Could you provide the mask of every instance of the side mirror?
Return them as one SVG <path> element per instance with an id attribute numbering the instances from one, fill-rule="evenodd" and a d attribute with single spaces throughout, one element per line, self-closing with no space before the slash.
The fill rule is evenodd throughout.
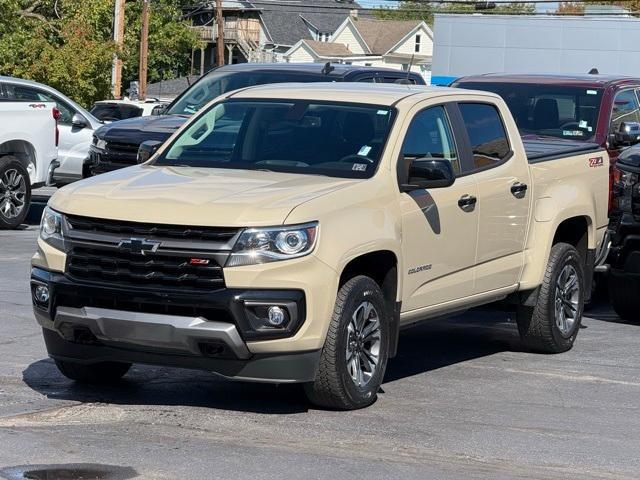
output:
<path id="1" fill-rule="evenodd" d="M 157 105 L 152 109 L 151 114 L 153 116 L 158 116 L 162 115 L 166 112 L 167 108 L 167 105 Z"/>
<path id="2" fill-rule="evenodd" d="M 640 142 L 640 123 L 636 122 L 628 121 L 630 122 L 622 122 L 617 132 L 614 132 L 614 140 L 616 145 L 632 145 Z"/>
<path id="3" fill-rule="evenodd" d="M 75 128 L 81 129 L 85 128 L 89 126 L 88 120 L 82 115 L 79 113 L 75 113 L 72 118 L 72 127 Z"/>
<path id="4" fill-rule="evenodd" d="M 141 143 L 138 150 L 137 157 L 137 163 L 139 164 L 144 163 L 150 159 L 160 147 L 163 144 L 160 141 L 148 140 Z"/>
<path id="5" fill-rule="evenodd" d="M 455 180 L 455 173 L 450 160 L 440 159 L 417 158 L 410 163 L 408 175 L 408 183 L 400 185 L 401 191 L 406 192 L 421 189 L 445 188 L 454 184 Z"/>

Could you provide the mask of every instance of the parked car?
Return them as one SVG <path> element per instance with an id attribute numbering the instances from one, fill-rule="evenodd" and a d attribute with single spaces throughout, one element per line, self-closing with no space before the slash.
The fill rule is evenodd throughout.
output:
<path id="1" fill-rule="evenodd" d="M 152 115 L 155 110 L 166 107 L 169 103 L 159 101 L 155 99 L 149 99 L 142 101 L 137 101 L 126 98 L 119 100 L 106 100 L 95 102 L 90 112 L 102 122 L 107 123 L 126 119 Z"/>
<path id="2" fill-rule="evenodd" d="M 425 82 L 419 74 L 383 68 L 365 67 L 344 65 L 296 64 L 281 63 L 269 64 L 248 63 L 229 65 L 215 69 L 202 77 L 171 103 L 159 116 L 135 118 L 106 125 L 96 132 L 83 176 L 87 177 L 136 164 L 139 146 L 145 141 L 154 141 L 157 148 L 194 114 L 216 97 L 229 91 L 260 84 L 290 82 L 364 82 L 383 83 L 406 82 L 423 85 Z"/>
<path id="3" fill-rule="evenodd" d="M 614 213 L 611 220 L 611 252 L 609 256 L 609 298 L 617 314 L 622 318 L 628 320 L 640 321 L 640 146 L 635 146 L 621 153 L 614 168 Z"/>
<path id="4" fill-rule="evenodd" d="M 44 185 L 50 176 L 57 157 L 58 128 L 57 123 L 60 114 L 53 103 L 29 103 L 0 101 L 0 229 L 8 229 L 15 228 L 22 224 L 28 213 L 31 200 L 31 190 Z"/>
<path id="5" fill-rule="evenodd" d="M 60 134 L 58 156 L 59 165 L 54 172 L 54 180 L 56 184 L 63 185 L 82 178 L 82 167 L 89 150 L 94 131 L 102 125 L 100 121 L 85 109 L 63 94 L 49 86 L 34 82 L 17 78 L 0 76 L 0 100 L 27 102 L 54 102 L 61 114 L 58 122 Z"/>
<path id="6" fill-rule="evenodd" d="M 518 326 L 525 345 L 537 352 L 562 352 L 571 348 L 579 331 L 596 247 L 607 229 L 607 152 L 599 147 L 575 152 L 542 140 L 523 143 L 505 102 L 496 95 L 458 89 L 321 83 L 301 85 L 267 85 L 227 93 L 202 110 L 147 163 L 85 180 L 55 193 L 43 217 L 38 253 L 33 257 L 31 278 L 35 316 L 43 328 L 47 348 L 63 374 L 75 380 L 97 382 L 118 379 L 134 362 L 201 368 L 237 379 L 304 383 L 309 398 L 318 405 L 344 409 L 364 407 L 375 401 L 389 359 L 396 354 L 399 330 L 420 321 L 507 298 L 518 305 Z"/>
<path id="7" fill-rule="evenodd" d="M 630 240 L 634 228 L 628 229 L 623 223 L 632 220 L 627 211 L 619 211 L 621 203 L 616 197 L 616 186 L 621 178 L 628 178 L 629 160 L 636 155 L 625 156 L 625 150 L 640 141 L 640 79 L 596 74 L 567 76 L 535 75 L 508 75 L 490 74 L 463 78 L 452 84 L 457 87 L 489 91 L 501 95 L 507 103 L 524 138 L 557 138 L 559 142 L 580 142 L 588 149 L 594 143 L 608 150 L 612 165 L 609 178 L 611 229 L 604 238 L 605 245 L 596 261 L 600 284 L 608 284 L 609 298 L 615 310 L 623 318 L 638 318 L 640 299 L 639 295 L 629 295 L 638 285 L 633 276 L 633 259 L 638 247 L 636 243 Z M 626 158 L 624 166 L 619 169 L 614 168 L 619 158 Z M 631 258 L 632 264 L 625 264 Z"/>

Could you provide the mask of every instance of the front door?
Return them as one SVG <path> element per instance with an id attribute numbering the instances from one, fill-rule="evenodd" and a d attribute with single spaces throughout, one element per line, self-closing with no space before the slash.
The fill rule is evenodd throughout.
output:
<path id="1" fill-rule="evenodd" d="M 475 264 L 478 221 L 478 213 L 473 202 L 479 193 L 473 176 L 457 178 L 454 184 L 447 188 L 415 190 L 401 195 L 403 267 L 403 286 L 402 311 L 407 312 L 464 298 L 472 294 L 474 287 L 473 268 Z M 404 138 L 399 167 L 399 178 L 406 177 L 409 163 L 416 158 L 444 158 L 450 160 L 457 174 L 461 173 L 459 149 L 451 127 L 450 117 L 447 106 L 433 106 L 425 108 L 417 107 Z"/>

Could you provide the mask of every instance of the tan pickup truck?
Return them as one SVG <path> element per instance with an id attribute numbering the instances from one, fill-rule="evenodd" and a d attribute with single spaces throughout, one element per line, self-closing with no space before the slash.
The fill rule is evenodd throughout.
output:
<path id="1" fill-rule="evenodd" d="M 242 380 L 303 383 L 312 402 L 333 408 L 352 409 L 371 405 L 382 383 L 388 359 L 397 354 L 399 330 L 418 322 L 504 299 L 515 305 L 522 340 L 532 351 L 561 352 L 571 348 L 578 333 L 594 262 L 607 226 L 608 154 L 595 146 L 565 142 L 530 142 L 524 147 L 507 106 L 496 94 L 455 89 L 354 84 L 284 84 L 243 89 L 218 98 L 180 129 L 147 163 L 77 182 L 55 193 L 43 217 L 37 252 L 32 261 L 32 291 L 35 316 L 43 328 L 47 349 L 64 375 L 77 381 L 106 382 L 122 377 L 133 362 L 204 369 Z"/>

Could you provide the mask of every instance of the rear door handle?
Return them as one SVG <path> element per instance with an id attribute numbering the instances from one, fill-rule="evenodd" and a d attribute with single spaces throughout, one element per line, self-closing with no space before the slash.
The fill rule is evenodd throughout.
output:
<path id="1" fill-rule="evenodd" d="M 477 197 L 466 194 L 461 197 L 458 202 L 459 207 L 464 211 L 467 212 L 473 211 L 477 202 Z"/>
<path id="2" fill-rule="evenodd" d="M 520 182 L 515 182 L 511 187 L 511 193 L 518 198 L 523 198 L 528 188 L 529 187 L 525 184 Z"/>

